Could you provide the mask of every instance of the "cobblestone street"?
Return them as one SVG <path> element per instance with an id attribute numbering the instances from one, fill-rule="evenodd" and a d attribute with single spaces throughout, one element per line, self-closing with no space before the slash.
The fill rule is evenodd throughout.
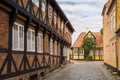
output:
<path id="1" fill-rule="evenodd" d="M 92 62 L 79 61 L 77 62 L 73 62 L 75 63 L 68 66 L 65 67 L 65 68 L 58 70 L 54 72 L 53 72 L 46 77 L 45 80 L 115 80 L 106 70 L 105 65 L 104 67 L 103 62 L 99 61 L 100 62 L 96 61 Z"/>

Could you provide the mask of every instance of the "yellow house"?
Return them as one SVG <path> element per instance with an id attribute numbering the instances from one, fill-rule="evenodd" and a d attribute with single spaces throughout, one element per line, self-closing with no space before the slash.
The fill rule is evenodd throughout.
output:
<path id="1" fill-rule="evenodd" d="M 84 48 L 82 48 L 82 43 L 84 38 L 89 37 L 91 37 L 95 39 L 96 41 L 96 49 L 95 50 L 91 50 L 90 52 L 90 56 L 94 57 L 93 58 L 93 60 L 103 60 L 103 42 L 102 44 L 103 40 L 102 42 L 102 37 L 101 33 L 97 32 L 96 32 L 86 31 L 88 32 L 83 32 L 79 35 L 77 39 L 74 43 L 71 49 L 72 50 L 71 53 L 71 58 L 75 60 L 84 60 L 85 55 L 84 54 Z"/>
<path id="2" fill-rule="evenodd" d="M 106 65 L 114 71 L 117 71 L 118 74 L 120 74 L 120 0 L 108 0 L 104 7 L 102 14 L 103 16 L 103 31 L 104 35 L 103 38 L 104 48 L 103 46 L 104 50 L 104 61 Z"/>
<path id="3" fill-rule="evenodd" d="M 116 62 L 117 64 L 117 71 L 119 75 L 120 73 L 120 0 L 116 0 L 116 29 L 117 43 L 117 58 L 116 56 L 117 60 Z"/>

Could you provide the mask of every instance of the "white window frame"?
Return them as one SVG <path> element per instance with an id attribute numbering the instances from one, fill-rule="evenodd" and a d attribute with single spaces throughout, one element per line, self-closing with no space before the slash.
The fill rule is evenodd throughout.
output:
<path id="1" fill-rule="evenodd" d="M 35 30 L 32 29 L 28 29 L 28 31 L 30 30 L 30 44 L 29 42 L 30 46 L 30 49 L 28 49 L 28 32 L 27 33 L 27 51 L 35 52 Z M 34 44 L 32 41 L 32 36 L 33 38 L 32 33 L 33 31 L 34 33 Z M 34 50 L 33 47 L 33 43 L 34 45 Z"/>
<path id="2" fill-rule="evenodd" d="M 49 5 L 48 10 L 48 14 L 49 18 L 52 18 L 53 13 L 53 9 L 51 5 Z"/>
<path id="3" fill-rule="evenodd" d="M 45 12 L 46 8 L 46 2 L 43 0 L 41 4 L 42 6 L 42 11 Z"/>
<path id="4" fill-rule="evenodd" d="M 57 23 L 57 13 L 55 11 L 54 16 L 54 25 L 58 24 Z"/>
<path id="5" fill-rule="evenodd" d="M 114 11 L 114 29 L 116 26 L 116 11 Z"/>
<path id="6" fill-rule="evenodd" d="M 24 26 L 19 23 L 15 22 L 14 25 L 16 25 L 17 25 L 18 29 L 18 37 L 17 35 L 18 40 L 18 44 L 17 48 L 15 48 L 14 37 L 15 36 L 14 31 L 14 27 L 13 25 L 12 31 L 13 29 L 12 38 L 12 49 L 15 50 L 20 51 L 24 51 L 24 47 L 24 46 L 23 47 L 23 48 L 20 48 L 20 37 L 19 39 L 20 35 L 20 27 L 22 27 L 23 28 L 23 46 L 24 45 L 24 30 Z"/>
<path id="7" fill-rule="evenodd" d="M 43 33 L 42 32 L 38 32 L 38 36 L 40 36 L 40 39 L 42 36 L 42 40 L 41 38 L 40 41 L 40 49 L 38 49 L 38 48 L 39 44 L 38 46 L 39 42 L 38 43 L 39 40 L 37 36 L 37 52 L 42 53 L 43 53 Z"/>
<path id="8" fill-rule="evenodd" d="M 113 28 L 113 16 L 111 14 L 110 18 L 110 22 L 111 32 Z"/>

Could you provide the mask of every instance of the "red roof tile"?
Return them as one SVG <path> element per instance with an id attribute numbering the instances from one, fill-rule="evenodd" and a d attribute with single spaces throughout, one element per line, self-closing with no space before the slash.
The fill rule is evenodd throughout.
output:
<path id="1" fill-rule="evenodd" d="M 93 32 L 91 33 L 95 36 L 96 40 L 96 47 L 103 47 L 103 40 L 102 36 L 100 32 Z M 84 36 L 85 38 L 86 32 L 82 32 L 78 37 L 76 41 L 74 43 L 72 47 L 82 47 L 82 43 Z"/>

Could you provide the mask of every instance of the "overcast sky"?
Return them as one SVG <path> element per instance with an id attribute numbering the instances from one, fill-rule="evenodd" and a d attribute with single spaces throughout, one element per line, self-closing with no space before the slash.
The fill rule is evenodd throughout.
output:
<path id="1" fill-rule="evenodd" d="M 104 4 L 108 1 L 106 0 L 57 0 L 60 6 L 63 10 L 73 26 L 75 30 L 75 31 L 72 36 L 73 43 L 72 41 L 73 44 L 74 42 L 81 32 L 85 32 L 87 27 L 88 29 L 89 27 L 89 30 L 93 31 L 91 32 L 96 32 L 100 30 L 102 26 L 102 18 L 101 14 L 103 9 Z"/>

